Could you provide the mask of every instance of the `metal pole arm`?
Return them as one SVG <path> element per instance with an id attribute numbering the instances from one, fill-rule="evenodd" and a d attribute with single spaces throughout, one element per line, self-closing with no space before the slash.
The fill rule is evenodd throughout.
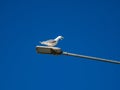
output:
<path id="1" fill-rule="evenodd" d="M 106 62 L 118 64 L 120 64 L 120 61 L 112 60 L 105 59 L 96 57 L 89 56 L 77 54 L 65 52 L 61 53 L 64 55 L 77 57 L 82 58 L 90 59 L 93 60 Z"/>
<path id="2" fill-rule="evenodd" d="M 36 49 L 37 53 L 46 54 L 60 55 L 62 54 L 63 55 L 72 56 L 76 57 L 89 59 L 99 61 L 107 62 L 111 63 L 120 64 L 120 61 L 112 60 L 105 59 L 96 57 L 89 56 L 77 54 L 65 52 L 60 49 L 62 48 L 55 47 L 41 46 L 36 46 Z"/>

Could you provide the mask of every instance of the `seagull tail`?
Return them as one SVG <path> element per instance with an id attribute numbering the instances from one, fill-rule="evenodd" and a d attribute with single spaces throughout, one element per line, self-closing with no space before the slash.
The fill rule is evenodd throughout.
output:
<path id="1" fill-rule="evenodd" d="M 40 41 L 39 43 L 42 44 L 44 43 Z"/>
<path id="2" fill-rule="evenodd" d="M 43 41 L 41 42 L 40 40 L 40 44 L 45 44 L 45 42 Z"/>

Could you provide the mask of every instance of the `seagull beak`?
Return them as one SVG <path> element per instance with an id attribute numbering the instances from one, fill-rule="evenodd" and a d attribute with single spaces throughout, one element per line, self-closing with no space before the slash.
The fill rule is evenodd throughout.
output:
<path id="1" fill-rule="evenodd" d="M 65 39 L 63 38 L 65 37 L 61 37 L 61 40 Z"/>

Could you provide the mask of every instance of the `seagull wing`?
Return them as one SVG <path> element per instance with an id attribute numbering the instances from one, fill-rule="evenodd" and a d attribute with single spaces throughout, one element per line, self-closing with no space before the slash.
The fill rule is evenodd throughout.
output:
<path id="1" fill-rule="evenodd" d="M 42 42 L 51 43 L 55 43 L 57 41 L 51 39 L 51 40 L 44 41 Z"/>

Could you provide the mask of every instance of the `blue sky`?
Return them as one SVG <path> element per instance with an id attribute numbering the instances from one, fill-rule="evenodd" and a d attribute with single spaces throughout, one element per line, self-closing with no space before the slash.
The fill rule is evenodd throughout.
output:
<path id="1" fill-rule="evenodd" d="M 39 41 L 43 41 L 49 39 L 54 38 L 60 35 L 64 36 L 64 40 L 60 41 L 57 47 L 61 48 L 65 51 L 75 53 L 100 57 L 110 59 L 115 59 L 120 61 L 120 10 L 120 2 L 117 0 L 56 0 L 22 0 L 18 1 L 14 0 L 4 0 L 0 2 L 0 42 L 1 40 L 0 48 L 1 52 L 0 53 L 0 90 L 120 90 L 120 65 L 113 64 L 95 61 L 67 56 L 57 56 L 49 55 L 37 54 L 35 50 L 35 46 L 39 45 Z"/>

